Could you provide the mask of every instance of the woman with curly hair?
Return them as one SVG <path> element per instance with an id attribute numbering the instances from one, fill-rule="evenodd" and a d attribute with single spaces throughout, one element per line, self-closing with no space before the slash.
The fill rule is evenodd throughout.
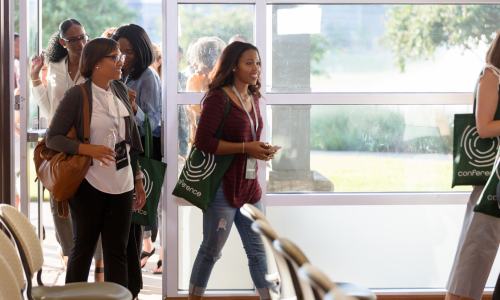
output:
<path id="1" fill-rule="evenodd" d="M 73 86 L 84 82 L 85 78 L 80 73 L 79 64 L 81 55 L 84 47 L 89 39 L 84 27 L 78 20 L 72 19 L 68 19 L 59 24 L 59 31 L 54 34 L 49 41 L 49 45 L 42 55 L 33 58 L 31 68 L 32 93 L 38 104 L 42 113 L 52 118 L 60 101 L 67 90 Z M 56 234 L 56 238 L 60 244 L 61 248 L 61 255 L 64 261 L 64 265 L 67 265 L 69 256 L 73 245 L 73 229 L 71 216 L 64 218 L 59 217 L 57 211 L 57 201 L 51 196 L 50 198 L 51 208 Z M 95 280 L 104 282 L 102 250 L 100 242 L 94 257 L 96 261 Z M 45 63 L 49 64 L 46 78 L 48 86 L 44 86 L 40 73 Z"/>
<path id="2" fill-rule="evenodd" d="M 202 100 L 203 106 L 195 139 L 196 148 L 202 152 L 218 155 L 235 154 L 207 211 L 203 213 L 203 239 L 193 266 L 189 286 L 189 300 L 198 300 L 203 298 L 213 268 L 222 255 L 222 250 L 234 224 L 240 235 L 247 257 L 250 274 L 261 299 L 270 299 L 269 288 L 273 285 L 265 279 L 267 264 L 261 239 L 250 227 L 252 222 L 243 216 L 239 210 L 245 203 L 252 204 L 262 212 L 262 191 L 258 181 L 256 160 L 270 161 L 281 147 L 268 145 L 260 141 L 261 132 L 264 127 L 259 105 L 261 84 L 260 80 L 261 60 L 257 47 L 247 43 L 235 42 L 224 49 L 218 61 L 206 93 Z M 225 117 L 225 123 L 220 140 L 214 137 Z M 226 102 L 230 102 L 226 118 L 225 116 Z"/>

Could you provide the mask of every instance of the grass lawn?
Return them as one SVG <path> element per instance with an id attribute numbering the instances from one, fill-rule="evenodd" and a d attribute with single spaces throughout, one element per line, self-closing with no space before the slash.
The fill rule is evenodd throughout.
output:
<path id="1" fill-rule="evenodd" d="M 311 151 L 311 169 L 317 171 L 334 183 L 334 192 L 433 192 L 472 191 L 472 186 L 459 186 L 451 189 L 452 171 L 452 157 L 447 155 L 428 155 L 373 153 L 362 152 L 322 151 Z"/>

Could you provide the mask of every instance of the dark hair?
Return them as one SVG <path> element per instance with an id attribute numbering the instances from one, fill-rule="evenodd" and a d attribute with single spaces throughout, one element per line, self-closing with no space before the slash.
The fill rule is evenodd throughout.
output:
<path id="1" fill-rule="evenodd" d="M 82 54 L 80 60 L 80 69 L 81 73 L 84 78 L 91 78 L 94 67 L 104 56 L 108 55 L 118 48 L 118 43 L 111 39 L 98 37 L 88 42 L 83 49 Z"/>
<path id="2" fill-rule="evenodd" d="M 68 19 L 64 21 L 59 25 L 59 31 L 53 34 L 50 39 L 47 47 L 45 56 L 44 57 L 48 63 L 57 62 L 61 60 L 64 57 L 68 55 L 68 51 L 60 44 L 59 39 L 66 37 L 66 33 L 73 25 L 77 25 L 83 27 L 82 23 L 74 19 Z"/>
<path id="3" fill-rule="evenodd" d="M 499 30 L 494 40 L 490 46 L 487 52 L 485 61 L 488 64 L 494 65 L 495 67 L 500 68 L 500 30 Z"/>
<path id="4" fill-rule="evenodd" d="M 212 92 L 224 86 L 233 84 L 234 80 L 233 68 L 237 65 L 243 53 L 248 50 L 255 50 L 260 58 L 260 54 L 257 48 L 251 44 L 240 42 L 233 42 L 225 48 L 220 56 L 214 69 L 215 73 L 210 79 L 210 82 L 208 86 L 208 90 L 204 97 L 205 98 Z M 257 96 L 259 98 L 261 97 L 260 90 L 261 86 L 260 77 L 254 85 L 250 85 L 249 88 L 252 94 Z"/>
<path id="5" fill-rule="evenodd" d="M 113 40 L 117 41 L 121 38 L 125 38 L 132 44 L 135 54 L 137 58 L 137 62 L 133 70 L 130 75 L 130 79 L 134 80 L 139 78 L 142 73 L 155 61 L 156 57 L 154 48 L 152 43 L 148 35 L 145 30 L 141 27 L 135 24 L 128 24 L 120 27 L 115 31 L 112 37 Z"/>
<path id="6" fill-rule="evenodd" d="M 18 33 L 14 33 L 14 39 L 19 39 L 20 37 L 20 35 Z"/>
<path id="7" fill-rule="evenodd" d="M 179 44 L 178 46 L 178 53 L 184 54 L 183 53 L 183 49 Z"/>

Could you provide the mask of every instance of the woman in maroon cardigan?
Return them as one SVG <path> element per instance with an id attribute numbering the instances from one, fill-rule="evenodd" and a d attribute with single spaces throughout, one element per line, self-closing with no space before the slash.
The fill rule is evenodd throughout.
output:
<path id="1" fill-rule="evenodd" d="M 204 99 L 195 140 L 195 147 L 201 151 L 217 155 L 236 154 L 230 166 L 224 176 L 221 184 L 207 212 L 203 214 L 203 240 L 192 270 L 189 291 L 189 299 L 201 299 L 206 289 L 211 272 L 216 262 L 221 256 L 222 249 L 228 237 L 234 222 L 242 240 L 249 262 L 250 273 L 261 299 L 270 299 L 268 289 L 272 284 L 265 280 L 267 265 L 263 245 L 259 236 L 250 229 L 251 221 L 241 215 L 239 208 L 247 202 L 262 210 L 262 191 L 257 178 L 257 160 L 269 161 L 280 147 L 272 147 L 260 141 L 263 124 L 259 106 L 261 84 L 259 80 L 261 69 L 261 62 L 258 49 L 249 43 L 235 42 L 225 48 L 216 65 L 215 72 Z M 220 140 L 214 137 L 223 120 L 226 106 L 226 101 L 230 101 L 230 106 Z"/>

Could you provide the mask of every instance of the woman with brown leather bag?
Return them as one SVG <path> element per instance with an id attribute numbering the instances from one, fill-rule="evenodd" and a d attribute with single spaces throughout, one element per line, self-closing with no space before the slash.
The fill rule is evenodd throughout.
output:
<path id="1" fill-rule="evenodd" d="M 105 281 L 112 282 L 128 287 L 128 269 L 126 253 L 132 214 L 132 209 L 139 209 L 145 204 L 145 195 L 140 171 L 132 175 L 130 156 L 144 152 L 142 146 L 134 115 L 125 86 L 116 80 L 121 79 L 121 70 L 124 58 L 115 41 L 105 38 L 97 38 L 87 43 L 83 50 L 80 65 L 81 75 L 88 79 L 82 84 L 69 89 L 59 103 L 47 133 L 47 146 L 51 149 L 71 155 L 83 155 L 92 157 L 92 163 L 84 179 L 73 198 L 69 199 L 69 206 L 73 220 L 75 241 L 69 260 L 66 278 L 66 283 L 87 281 L 94 249 L 101 233 L 104 255 Z M 88 97 L 90 113 L 90 143 L 80 143 L 71 139 L 66 136 L 71 127 L 75 127 L 78 140 L 84 141 L 84 112 L 85 93 Z M 134 186 L 136 197 L 134 201 Z"/>

